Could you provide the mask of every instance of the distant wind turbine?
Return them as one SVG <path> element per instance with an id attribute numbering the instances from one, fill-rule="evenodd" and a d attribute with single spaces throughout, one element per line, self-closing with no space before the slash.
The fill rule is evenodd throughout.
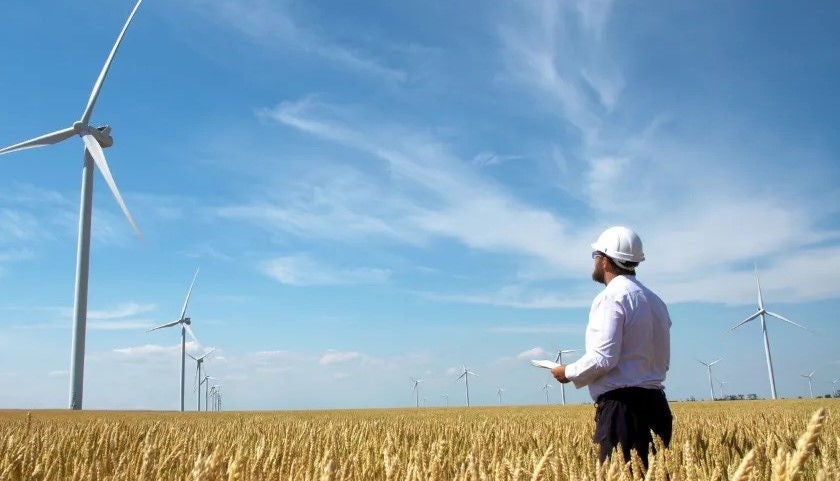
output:
<path id="1" fill-rule="evenodd" d="M 812 372 L 806 375 L 807 374 L 801 374 L 801 376 L 807 378 L 809 387 L 810 395 L 811 398 L 814 398 L 813 387 L 812 385 L 813 381 L 813 377 L 816 371 L 812 371 Z"/>
<path id="2" fill-rule="evenodd" d="M 457 381 L 463 378 L 465 380 L 466 392 L 466 399 L 467 407 L 471 406 L 470 405 L 469 390 L 469 386 L 468 379 L 469 375 L 478 376 L 477 374 L 467 369 L 467 368 L 464 364 L 462 374 L 455 380 Z"/>
<path id="3" fill-rule="evenodd" d="M 714 401 L 715 399 L 715 394 L 713 389 L 712 374 L 711 367 L 722 359 L 718 359 L 707 364 L 705 361 L 696 360 L 701 364 L 707 367 L 708 373 L 708 377 L 710 389 L 711 400 Z"/>
<path id="4" fill-rule="evenodd" d="M 565 350 L 561 349 L 558 352 L 555 362 L 562 364 L 563 362 L 563 354 L 567 354 L 580 351 L 577 349 L 569 349 Z M 566 404 L 565 389 L 565 384 L 560 383 L 561 390 L 562 404 L 564 405 Z"/>
<path id="5" fill-rule="evenodd" d="M 419 384 L 424 381 L 421 379 L 410 378 L 413 383 L 413 385 L 412 389 L 414 390 L 416 397 L 416 407 L 420 407 L 419 396 Z"/>
<path id="6" fill-rule="evenodd" d="M 221 380 L 218 378 L 212 377 L 206 374 L 199 383 L 198 390 L 198 395 L 200 396 L 201 385 L 204 384 L 205 394 L 205 412 L 209 410 L 209 380 Z"/>
<path id="7" fill-rule="evenodd" d="M 497 391 L 498 401 L 499 399 L 499 405 L 503 404 L 502 403 L 502 393 L 506 390 L 501 387 L 499 387 Z"/>
<path id="8" fill-rule="evenodd" d="M 756 268 L 755 275 L 758 293 L 758 311 L 730 329 L 733 330 L 755 319 L 760 317 L 768 371 L 772 399 L 777 399 L 774 375 L 771 356 L 770 347 L 768 339 L 765 314 L 803 329 L 807 331 L 805 327 L 778 314 L 765 310 L 764 301 L 757 270 Z"/>
<path id="9" fill-rule="evenodd" d="M 196 384 L 195 389 L 197 392 L 197 401 L 198 399 L 197 411 L 201 412 L 201 394 L 200 390 L 202 379 L 202 373 L 201 368 L 204 361 L 207 355 L 211 354 L 216 349 L 214 348 L 197 357 L 195 357 L 190 354 L 186 354 L 196 362 L 196 373 L 195 380 Z"/>
<path id="10" fill-rule="evenodd" d="M 104 154 L 103 149 L 113 145 L 110 126 L 94 127 L 90 126 L 90 120 L 102 86 L 122 39 L 142 0 L 138 0 L 119 34 L 103 67 L 94 85 L 81 118 L 70 127 L 0 149 L 0 155 L 26 149 L 55 144 L 77 135 L 81 138 L 85 147 L 82 174 L 80 214 L 78 232 L 74 302 L 73 335 L 71 343 L 69 408 L 75 410 L 82 409 L 85 342 L 86 332 L 92 203 L 94 164 L 100 172 L 125 216 L 138 236 L 142 241 L 142 234 L 125 204 L 113 178 Z"/>
<path id="11" fill-rule="evenodd" d="M 445 406 L 448 407 L 449 407 L 449 395 L 447 394 L 442 394 L 441 397 L 445 398 Z"/>
<path id="12" fill-rule="evenodd" d="M 549 390 L 551 386 L 547 383 L 542 387 L 542 390 L 544 390 L 546 399 L 546 404 L 549 404 Z"/>
<path id="13" fill-rule="evenodd" d="M 191 295 L 199 270 L 197 269 L 191 283 L 181 311 L 179 319 L 153 328 L 147 331 L 148 332 L 181 324 L 181 380 L 180 403 L 180 408 L 183 413 L 184 409 L 184 389 L 185 381 L 186 333 L 190 333 L 189 334 L 197 344 L 198 340 L 194 334 L 190 326 L 191 322 L 191 318 L 185 316 Z"/>
<path id="14" fill-rule="evenodd" d="M 727 381 L 721 380 L 717 380 L 717 381 L 719 385 L 721 394 L 721 398 L 725 399 L 726 397 L 726 395 L 724 389 L 724 385 L 728 383 Z"/>

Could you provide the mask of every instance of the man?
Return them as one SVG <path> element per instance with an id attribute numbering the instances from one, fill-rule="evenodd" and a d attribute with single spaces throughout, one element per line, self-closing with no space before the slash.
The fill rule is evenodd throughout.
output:
<path id="1" fill-rule="evenodd" d="M 552 368 L 552 374 L 561 383 L 573 382 L 577 389 L 588 385 L 591 396 L 596 403 L 596 425 L 593 441 L 600 446 L 600 461 L 604 462 L 616 447 L 620 447 L 626 461 L 630 460 L 630 449 L 635 449 L 647 467 L 648 444 L 652 441 L 651 430 L 668 446 L 672 432 L 672 416 L 664 392 L 664 382 L 670 359 L 670 320 L 666 305 L 659 297 L 643 285 L 635 276 L 636 266 L 645 259 L 641 241 L 637 234 L 626 227 L 617 226 L 606 229 L 592 246 L 594 265 L 592 279 L 607 286 L 592 302 L 585 338 L 586 352 L 577 362 Z"/>

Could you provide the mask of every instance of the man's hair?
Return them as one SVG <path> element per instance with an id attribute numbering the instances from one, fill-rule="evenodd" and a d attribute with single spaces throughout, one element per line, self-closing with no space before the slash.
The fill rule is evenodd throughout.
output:
<path id="1" fill-rule="evenodd" d="M 637 262 L 623 261 L 622 264 L 627 267 L 620 266 L 616 261 L 608 256 L 605 256 L 609 262 L 617 271 L 618 275 L 635 275 L 635 268 L 640 264 Z"/>

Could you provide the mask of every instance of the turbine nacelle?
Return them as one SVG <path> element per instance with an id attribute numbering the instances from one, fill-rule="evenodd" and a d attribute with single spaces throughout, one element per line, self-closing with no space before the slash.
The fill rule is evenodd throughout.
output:
<path id="1" fill-rule="evenodd" d="M 92 135 L 96 140 L 99 145 L 103 148 L 107 148 L 113 146 L 113 139 L 110 134 L 111 130 L 111 127 L 107 125 L 97 128 L 87 125 L 80 121 L 76 121 L 73 125 L 74 132 L 81 137 L 85 135 Z"/>

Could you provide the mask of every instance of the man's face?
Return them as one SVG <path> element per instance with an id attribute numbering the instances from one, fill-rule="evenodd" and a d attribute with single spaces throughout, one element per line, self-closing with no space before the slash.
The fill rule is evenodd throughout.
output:
<path id="1" fill-rule="evenodd" d="M 594 265 L 592 275 L 592 280 L 599 283 L 604 284 L 605 282 L 605 268 L 604 263 L 607 262 L 605 256 L 600 253 L 593 253 L 593 261 Z"/>

